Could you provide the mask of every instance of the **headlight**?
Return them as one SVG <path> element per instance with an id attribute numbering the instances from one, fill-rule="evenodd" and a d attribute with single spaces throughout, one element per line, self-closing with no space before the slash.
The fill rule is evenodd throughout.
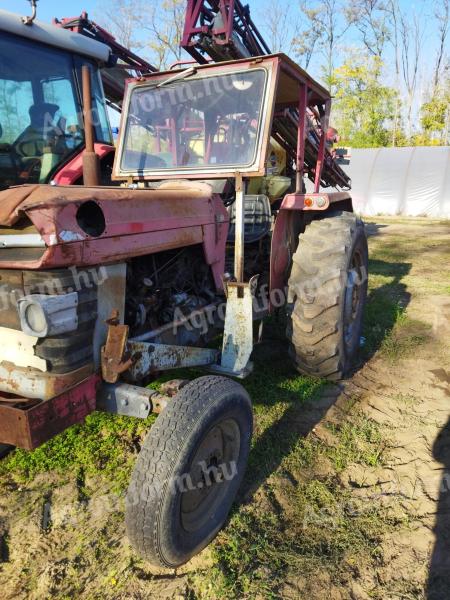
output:
<path id="1" fill-rule="evenodd" d="M 24 320 L 28 326 L 30 330 L 36 332 L 38 335 L 39 331 L 44 336 L 46 335 L 47 327 L 47 321 L 46 316 L 43 309 L 41 305 L 37 303 L 31 303 L 26 306 L 24 314 Z"/>
<path id="2" fill-rule="evenodd" d="M 58 296 L 42 295 L 38 294 L 26 296 L 18 301 L 18 308 L 22 330 L 27 335 L 34 337 L 42 338 L 61 334 L 77 330 L 78 326 L 78 316 L 77 312 L 78 302 L 78 292 Z"/>

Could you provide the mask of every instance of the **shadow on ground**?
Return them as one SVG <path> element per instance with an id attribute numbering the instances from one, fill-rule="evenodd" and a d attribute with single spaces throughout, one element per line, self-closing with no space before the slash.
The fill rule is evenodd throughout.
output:
<path id="1" fill-rule="evenodd" d="M 321 383 L 297 374 L 288 355 L 288 343 L 284 334 L 286 324 L 284 315 L 281 310 L 266 325 L 262 344 L 256 347 L 253 356 L 256 369 L 245 385 L 262 417 L 266 411 L 279 405 L 279 409 L 272 423 L 259 435 L 255 435 L 256 441 L 251 452 L 246 480 L 242 488 L 241 499 L 249 499 L 292 451 L 300 438 L 305 438 L 323 419 L 340 395 L 341 387 L 337 385 Z M 412 263 L 390 262 L 375 259 L 370 261 L 369 271 L 371 277 L 384 276 L 389 282 L 375 288 L 370 292 L 367 300 L 364 333 L 365 344 L 360 353 L 360 359 L 356 371 L 361 369 L 370 358 L 379 350 L 387 336 L 391 333 L 400 315 L 410 302 L 411 296 L 402 280 L 410 273 Z"/>
<path id="2" fill-rule="evenodd" d="M 436 540 L 430 564 L 427 591 L 427 596 L 428 600 L 447 600 L 450 596 L 450 419 L 446 425 L 440 432 L 433 446 L 433 455 L 436 461 L 442 464 L 442 477 L 439 501 L 436 514 L 436 522 L 434 530 Z"/>
<path id="3" fill-rule="evenodd" d="M 380 231 L 388 226 L 384 224 L 374 223 L 365 223 L 365 227 L 367 235 L 372 237 L 381 235 L 384 232 Z"/>
<path id="4" fill-rule="evenodd" d="M 272 412 L 274 421 L 258 435 L 256 430 L 255 443 L 251 451 L 246 479 L 241 490 L 241 501 L 250 499 L 260 486 L 264 484 L 269 476 L 276 471 L 283 461 L 292 451 L 300 438 L 305 438 L 322 420 L 339 397 L 341 390 L 338 385 L 324 383 L 314 379 L 300 376 L 292 366 L 292 361 L 288 354 L 288 344 L 284 336 L 285 322 L 282 314 L 272 318 L 265 331 L 262 344 L 256 347 L 252 359 L 255 364 L 255 372 L 246 382 L 245 386 L 252 398 L 257 416 L 257 421 L 264 421 L 265 415 Z"/>
<path id="5" fill-rule="evenodd" d="M 371 259 L 369 265 L 369 279 L 379 277 L 390 278 L 388 282 L 371 290 L 368 295 L 364 321 L 364 336 L 365 342 L 361 352 L 361 361 L 358 366 L 358 370 L 379 350 L 385 338 L 391 333 L 401 314 L 410 303 L 411 296 L 402 280 L 411 272 L 412 264 L 405 262 L 388 262 L 376 259 Z"/>

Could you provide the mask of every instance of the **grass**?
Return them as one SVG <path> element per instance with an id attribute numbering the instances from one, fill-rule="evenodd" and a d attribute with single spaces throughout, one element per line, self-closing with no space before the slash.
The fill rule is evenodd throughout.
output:
<path id="1" fill-rule="evenodd" d="M 364 417 L 364 414 L 353 414 L 351 421 L 345 421 L 339 424 L 327 424 L 328 429 L 338 438 L 338 444 L 327 449 L 327 454 L 332 461 L 334 468 L 337 473 L 341 472 L 353 463 L 372 467 L 381 466 L 383 454 L 385 447 L 385 442 L 376 423 Z"/>
<path id="2" fill-rule="evenodd" d="M 145 421 L 96 412 L 87 417 L 84 425 L 73 426 L 32 452 L 17 449 L 0 463 L 0 475 L 9 475 L 19 482 L 31 481 L 39 473 L 53 472 L 70 475 L 74 473 L 80 488 L 81 494 L 87 494 L 84 484 L 85 476 L 101 473 L 105 479 L 113 482 L 115 490 L 119 492 L 126 488 L 133 465 L 134 459 L 142 437 L 154 420 L 154 416 Z"/>
<path id="3" fill-rule="evenodd" d="M 247 473 L 238 504 L 234 507 L 229 523 L 210 547 L 212 565 L 189 574 L 188 599 L 253 598 L 284 598 L 286 583 L 291 584 L 295 597 L 319 597 L 324 588 L 313 588 L 322 573 L 345 586 L 362 565 L 375 565 L 379 559 L 378 546 L 383 534 L 397 525 L 376 501 L 361 506 L 341 481 L 346 469 L 355 466 L 369 470 L 383 465 L 386 442 L 378 426 L 357 409 L 358 399 L 352 399 L 339 421 L 330 420 L 319 436 L 315 431 L 334 402 L 323 402 L 324 383 L 294 373 L 286 353 L 283 318 L 275 316 L 266 324 L 266 344 L 256 349 L 254 374 L 244 383 L 254 402 L 255 431 Z M 144 421 L 95 413 L 87 418 L 85 425 L 72 427 L 34 452 L 15 451 L 0 463 L 0 476 L 3 481 L 30 481 L 41 473 L 54 473 L 76 481 L 80 499 L 88 500 L 95 492 L 85 483 L 90 475 L 105 479 L 118 493 L 125 489 L 137 452 L 154 418 Z M 411 290 L 411 252 L 415 262 L 423 249 L 422 242 L 391 238 L 388 243 L 373 239 L 370 269 L 369 295 L 364 330 L 365 343 L 361 357 L 366 360 L 378 352 L 385 361 L 395 363 L 411 355 L 428 339 L 429 329 L 424 323 L 410 319 L 407 311 Z M 114 564 L 114 549 L 108 546 L 110 529 L 106 529 L 97 540 L 95 559 L 101 565 L 107 555 Z M 109 582 L 118 580 L 118 588 L 127 590 L 129 571 L 124 576 L 108 570 L 102 574 Z M 75 553 L 81 557 L 91 550 L 92 542 L 87 534 L 79 538 Z M 189 371 L 176 375 L 190 378 L 202 373 Z M 401 401 L 408 406 L 415 398 L 404 397 Z M 81 583 L 76 591 L 78 595 L 83 592 Z"/>
<path id="4" fill-rule="evenodd" d="M 205 573 L 197 574 L 191 578 L 191 594 L 195 598 L 282 598 L 285 581 L 307 580 L 309 575 L 324 569 L 334 577 L 344 579 L 350 577 L 352 565 L 363 560 L 374 560 L 373 552 L 387 528 L 393 525 L 376 503 L 358 507 L 349 491 L 342 486 L 335 474 L 354 462 L 372 466 L 380 463 L 383 444 L 376 424 L 361 417 L 357 425 L 346 423 L 341 427 L 331 428 L 336 443 L 331 445 L 310 438 L 298 440 L 291 452 L 267 481 L 257 499 L 235 511 L 227 528 L 220 535 L 213 547 L 214 566 Z M 317 467 L 324 458 L 331 459 L 332 467 L 329 473 L 319 479 L 316 474 Z M 298 481 L 299 470 L 304 471 Z"/>

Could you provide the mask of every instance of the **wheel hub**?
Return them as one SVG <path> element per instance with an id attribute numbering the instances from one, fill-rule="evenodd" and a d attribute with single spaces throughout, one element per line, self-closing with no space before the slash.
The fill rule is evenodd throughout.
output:
<path id="1" fill-rule="evenodd" d="M 354 334 L 358 319 L 360 305 L 361 301 L 362 281 L 362 272 L 361 267 L 362 263 L 362 259 L 359 254 L 355 254 L 352 259 L 351 268 L 348 273 L 344 303 L 344 339 L 346 347 L 350 350 L 354 342 Z"/>
<path id="2" fill-rule="evenodd" d="M 237 464 L 240 447 L 240 434 L 238 425 L 233 419 L 223 421 L 210 430 L 205 436 L 198 448 L 191 462 L 189 473 L 184 476 L 180 488 L 182 492 L 181 509 L 181 521 L 184 528 L 192 533 L 202 527 L 219 504 L 231 481 L 229 475 L 233 475 L 233 463 Z"/>

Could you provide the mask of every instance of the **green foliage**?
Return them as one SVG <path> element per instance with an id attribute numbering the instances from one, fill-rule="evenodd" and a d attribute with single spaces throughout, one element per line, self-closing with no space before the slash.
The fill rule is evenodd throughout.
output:
<path id="1" fill-rule="evenodd" d="M 435 89 L 430 99 L 421 106 L 421 123 L 423 131 L 420 135 L 419 142 L 423 145 L 444 145 L 448 143 L 450 120 L 450 81 L 445 83 L 442 88 Z"/>
<path id="2" fill-rule="evenodd" d="M 397 99 L 397 92 L 393 89 L 384 85 L 382 81 L 383 64 L 379 58 L 362 54 L 354 54 L 345 61 L 343 65 L 336 69 L 333 76 L 333 84 L 336 90 L 336 97 L 334 107 L 334 122 L 340 132 L 342 144 L 360 148 L 389 146 L 392 142 L 392 129 Z"/>

